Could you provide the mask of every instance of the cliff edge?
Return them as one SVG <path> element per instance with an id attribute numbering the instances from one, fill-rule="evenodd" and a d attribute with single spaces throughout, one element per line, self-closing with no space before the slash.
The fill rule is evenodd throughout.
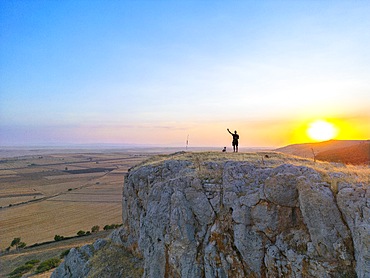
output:
<path id="1" fill-rule="evenodd" d="M 369 169 L 365 167 L 349 167 L 327 163 L 316 163 L 303 159 L 276 153 L 232 154 L 204 153 L 178 153 L 168 156 L 157 156 L 130 170 L 125 180 L 123 191 L 123 227 L 115 231 L 107 241 L 113 246 L 123 246 L 139 260 L 136 265 L 144 270 L 138 274 L 144 277 L 370 277 L 370 212 Z M 97 243 L 87 257 L 84 248 L 74 250 L 54 273 L 52 277 L 93 277 L 90 270 L 94 268 L 92 263 L 101 249 Z M 78 267 L 84 271 L 80 276 L 73 275 Z M 120 273 L 112 274 L 108 277 L 122 277 Z M 70 266 L 79 258 L 81 262 Z"/>

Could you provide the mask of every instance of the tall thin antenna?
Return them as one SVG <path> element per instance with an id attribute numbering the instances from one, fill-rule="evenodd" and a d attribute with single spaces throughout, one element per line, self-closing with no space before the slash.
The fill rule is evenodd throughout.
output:
<path id="1" fill-rule="evenodd" d="M 189 139 L 189 134 L 187 135 L 186 146 L 186 151 L 188 149 Z"/>

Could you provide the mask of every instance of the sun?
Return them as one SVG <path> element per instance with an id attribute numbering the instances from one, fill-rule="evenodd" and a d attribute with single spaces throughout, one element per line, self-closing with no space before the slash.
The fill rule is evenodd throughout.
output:
<path id="1" fill-rule="evenodd" d="M 337 128 L 331 123 L 323 120 L 318 120 L 313 122 L 308 126 L 307 132 L 310 138 L 316 141 L 324 141 L 332 139 L 336 136 L 337 132 Z"/>

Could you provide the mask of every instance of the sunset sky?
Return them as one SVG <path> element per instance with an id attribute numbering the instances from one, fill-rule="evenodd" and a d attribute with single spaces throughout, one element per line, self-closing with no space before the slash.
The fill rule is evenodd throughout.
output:
<path id="1" fill-rule="evenodd" d="M 370 1 L 153 1 L 50 1 L 13 1 L 1 0 L 0 5 L 0 145 L 94 144 L 98 143 L 170 146 L 184 146 L 189 135 L 189 146 L 229 146 L 232 138 L 225 129 L 238 130 L 241 147 L 278 147 L 293 143 L 309 142 L 313 140 L 306 134 L 311 122 L 325 119 L 337 128 L 336 139 L 370 139 Z"/>

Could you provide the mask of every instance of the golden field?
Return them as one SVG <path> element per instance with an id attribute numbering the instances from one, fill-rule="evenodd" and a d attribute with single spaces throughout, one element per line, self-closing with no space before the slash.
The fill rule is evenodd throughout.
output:
<path id="1" fill-rule="evenodd" d="M 5 250 L 16 236 L 28 245 L 54 240 L 54 235 L 69 236 L 74 236 L 79 230 L 90 231 L 93 226 L 98 225 L 102 228 L 106 225 L 121 223 L 121 194 L 125 172 L 131 167 L 146 159 L 151 154 L 116 152 L 84 153 L 77 153 L 42 154 L 42 152 L 32 155 L 7 158 L 0 158 L 0 250 Z"/>

